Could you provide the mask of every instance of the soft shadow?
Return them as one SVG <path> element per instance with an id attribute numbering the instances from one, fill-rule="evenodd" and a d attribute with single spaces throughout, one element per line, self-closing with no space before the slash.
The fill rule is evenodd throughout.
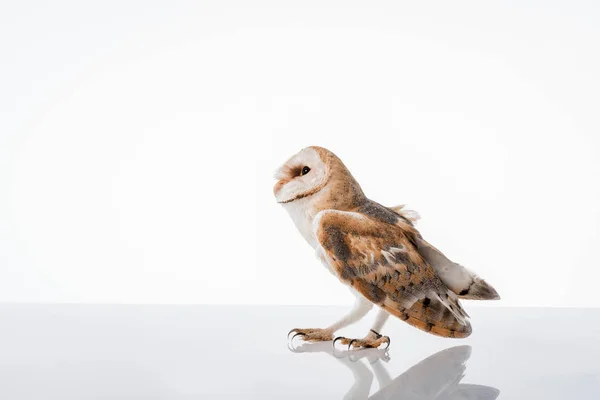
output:
<path id="1" fill-rule="evenodd" d="M 343 399 L 372 400 L 390 400 L 394 399 L 429 400 L 495 400 L 500 393 L 498 389 L 487 386 L 459 383 L 465 376 L 466 364 L 471 354 L 471 346 L 458 346 L 449 348 L 436 353 L 421 361 L 392 380 L 383 363 L 389 361 L 387 350 L 373 349 L 367 349 L 355 351 L 340 351 L 333 348 L 330 341 L 312 344 L 306 343 L 296 348 L 289 348 L 293 353 L 328 353 L 352 371 L 355 381 Z M 377 379 L 380 388 L 374 395 L 369 395 L 374 378 Z M 364 358 L 368 363 L 362 362 Z"/>

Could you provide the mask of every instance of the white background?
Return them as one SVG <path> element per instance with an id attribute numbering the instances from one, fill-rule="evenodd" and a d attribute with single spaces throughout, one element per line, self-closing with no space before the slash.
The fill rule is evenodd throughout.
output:
<path id="1" fill-rule="evenodd" d="M 342 304 L 352 302 L 349 292 L 321 267 L 283 209 L 276 204 L 271 192 L 275 167 L 306 145 L 321 145 L 339 154 L 372 199 L 387 205 L 407 203 L 424 217 L 418 226 L 425 237 L 453 259 L 478 272 L 498 289 L 503 298 L 500 305 L 599 306 L 600 256 L 598 252 L 600 213 L 600 11 L 594 1 L 546 2 L 523 1 L 511 6 L 481 2 L 347 1 L 173 2 L 169 1 L 41 2 L 21 1 L 0 4 L 0 302 L 213 303 Z"/>

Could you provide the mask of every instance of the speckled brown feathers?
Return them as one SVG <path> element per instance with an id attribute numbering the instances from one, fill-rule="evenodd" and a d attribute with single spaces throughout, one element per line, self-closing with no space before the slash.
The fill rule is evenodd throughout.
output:
<path id="1" fill-rule="evenodd" d="M 331 265 L 341 280 L 350 285 L 369 300 L 404 321 L 420 329 L 433 334 L 446 337 L 467 337 L 472 331 L 466 315 L 457 298 L 438 277 L 435 271 L 420 254 L 416 245 L 419 234 L 412 226 L 411 222 L 388 209 L 374 203 L 360 206 L 357 212 L 331 211 L 323 211 L 317 216 L 315 230 L 317 238 L 322 247 L 326 261 Z"/>

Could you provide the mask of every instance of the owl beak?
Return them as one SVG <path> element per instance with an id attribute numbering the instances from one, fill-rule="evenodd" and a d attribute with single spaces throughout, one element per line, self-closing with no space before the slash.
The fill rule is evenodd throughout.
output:
<path id="1" fill-rule="evenodd" d="M 273 193 L 276 198 L 277 196 L 277 195 L 285 183 L 285 181 L 281 180 L 280 180 L 274 185 L 273 189 Z"/>

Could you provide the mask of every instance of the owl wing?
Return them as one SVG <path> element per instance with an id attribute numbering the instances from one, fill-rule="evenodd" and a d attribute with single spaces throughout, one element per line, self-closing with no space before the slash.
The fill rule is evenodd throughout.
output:
<path id="1" fill-rule="evenodd" d="M 331 268 L 343 282 L 351 286 L 370 301 L 402 320 L 422 330 L 439 336 L 460 338 L 468 336 L 471 332 L 468 316 L 461 306 L 458 298 L 440 279 L 434 270 L 421 255 L 417 248 L 418 232 L 408 224 L 404 227 L 371 218 L 361 213 L 327 210 L 319 213 L 315 219 L 313 229 L 319 244 L 318 251 L 321 257 Z"/>

